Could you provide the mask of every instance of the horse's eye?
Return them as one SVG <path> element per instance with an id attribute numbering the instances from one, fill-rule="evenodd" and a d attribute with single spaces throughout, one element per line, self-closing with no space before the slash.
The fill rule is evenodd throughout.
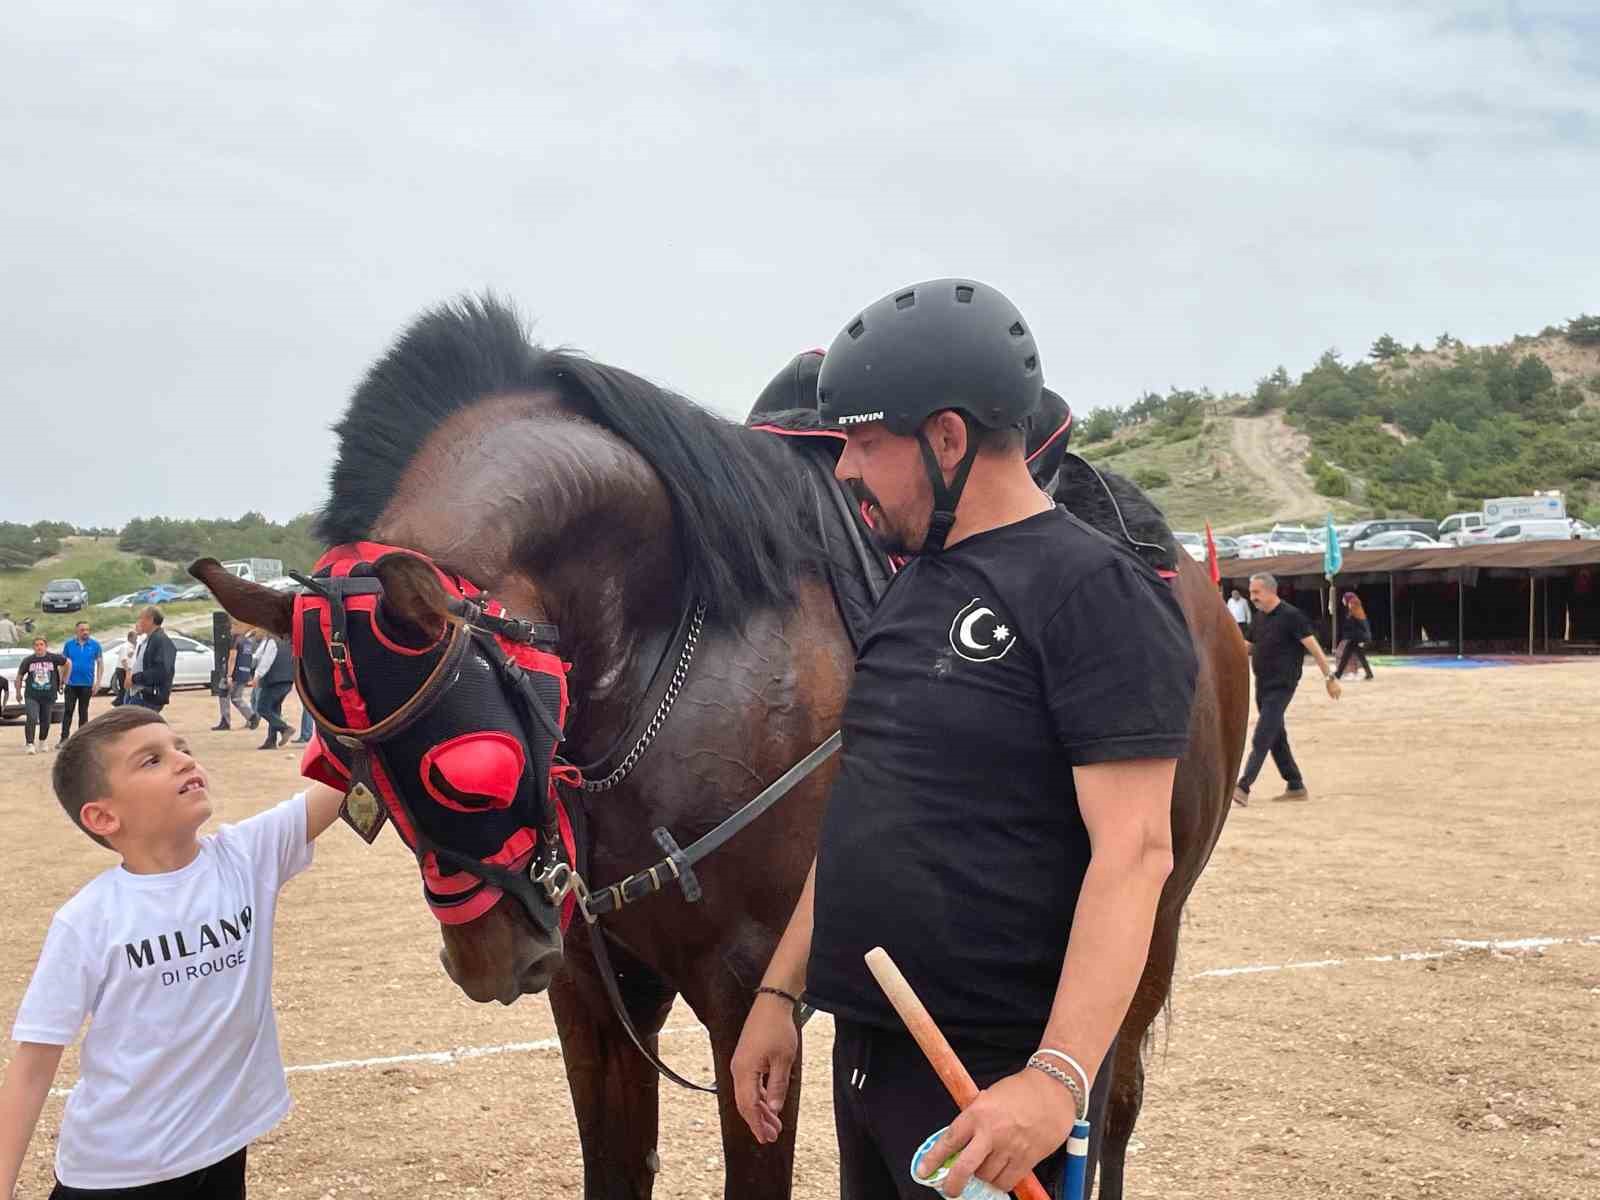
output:
<path id="1" fill-rule="evenodd" d="M 423 756 L 420 768 L 423 785 L 430 796 L 444 807 L 461 812 L 479 812 L 510 807 L 515 799 L 525 763 L 524 749 L 518 739 L 501 732 L 478 732 L 459 736 L 432 748 Z"/>

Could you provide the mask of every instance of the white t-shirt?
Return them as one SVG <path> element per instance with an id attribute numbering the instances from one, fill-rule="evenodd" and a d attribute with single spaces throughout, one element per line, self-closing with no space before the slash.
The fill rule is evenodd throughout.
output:
<path id="1" fill-rule="evenodd" d="M 116 668 L 127 668 L 132 664 L 136 650 L 136 645 L 125 640 L 118 647 L 116 664 Z"/>
<path id="2" fill-rule="evenodd" d="M 57 1149 L 56 1173 L 63 1185 L 86 1189 L 128 1188 L 176 1178 L 221 1161 L 274 1127 L 290 1108 L 271 1000 L 272 935 L 278 889 L 311 862 L 303 793 L 265 812 L 200 839 L 200 852 L 190 865 L 170 873 L 138 876 L 119 866 L 97 876 L 54 916 L 12 1033 L 17 1041 L 66 1045 L 73 1041 L 86 1016 L 92 1016 L 82 1047 L 80 1079 L 66 1103 Z"/>
<path id="3" fill-rule="evenodd" d="M 1228 600 L 1227 607 L 1235 622 L 1241 624 L 1248 623 L 1250 619 L 1250 603 L 1241 597 L 1235 597 Z"/>

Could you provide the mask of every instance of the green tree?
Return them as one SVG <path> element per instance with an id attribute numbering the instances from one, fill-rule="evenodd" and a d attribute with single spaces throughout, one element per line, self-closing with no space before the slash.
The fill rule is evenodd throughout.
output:
<path id="1" fill-rule="evenodd" d="M 1585 313 L 1567 322 L 1564 335 L 1566 339 L 1576 344 L 1585 345 L 1600 344 L 1600 316 L 1592 316 Z"/>
<path id="2" fill-rule="evenodd" d="M 1093 444 L 1109 440 L 1116 432 L 1116 415 L 1112 409 L 1103 407 L 1091 411 L 1085 424 L 1083 434 L 1085 444 Z"/>
<path id="3" fill-rule="evenodd" d="M 1384 362 L 1392 360 L 1405 354 L 1403 345 L 1387 333 L 1380 336 L 1373 344 L 1367 356 L 1376 361 Z"/>
<path id="4" fill-rule="evenodd" d="M 1540 394 L 1554 389 L 1555 383 L 1554 376 L 1548 365 L 1536 355 L 1529 354 L 1523 357 L 1514 369 L 1513 380 L 1514 395 L 1520 407 L 1529 407 Z"/>

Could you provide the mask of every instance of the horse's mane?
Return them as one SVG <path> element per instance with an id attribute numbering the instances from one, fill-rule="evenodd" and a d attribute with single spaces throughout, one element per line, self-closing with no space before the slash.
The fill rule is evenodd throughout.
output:
<path id="1" fill-rule="evenodd" d="M 436 427 L 457 412 L 491 396 L 538 391 L 556 392 L 577 411 L 623 439 L 653 467 L 669 494 L 690 590 L 707 602 L 708 611 L 735 622 L 754 609 L 791 603 L 795 573 L 817 557 L 813 502 L 802 497 L 800 474 L 781 440 L 741 428 L 637 376 L 568 351 L 547 349 L 534 343 L 514 309 L 493 296 L 461 299 L 423 313 L 369 370 L 335 430 L 340 440 L 328 501 L 317 520 L 316 533 L 331 545 L 365 539 L 390 501 L 399 478 Z"/>
<path id="2" fill-rule="evenodd" d="M 1175 563 L 1179 553 L 1164 515 L 1144 491 L 1130 480 L 1112 471 L 1093 467 L 1078 455 L 1069 453 L 1064 458 L 1053 489 L 1053 498 L 1081 520 L 1120 542 L 1124 523 L 1133 539 L 1163 547 Z"/>

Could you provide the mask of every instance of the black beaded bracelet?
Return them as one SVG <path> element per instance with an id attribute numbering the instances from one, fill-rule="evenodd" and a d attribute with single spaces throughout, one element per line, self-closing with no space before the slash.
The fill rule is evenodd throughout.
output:
<path id="1" fill-rule="evenodd" d="M 766 985 L 762 985 L 755 989 L 757 995 L 764 994 L 773 995 L 785 999 L 798 1008 L 800 1002 L 799 997 L 783 989 Z"/>

